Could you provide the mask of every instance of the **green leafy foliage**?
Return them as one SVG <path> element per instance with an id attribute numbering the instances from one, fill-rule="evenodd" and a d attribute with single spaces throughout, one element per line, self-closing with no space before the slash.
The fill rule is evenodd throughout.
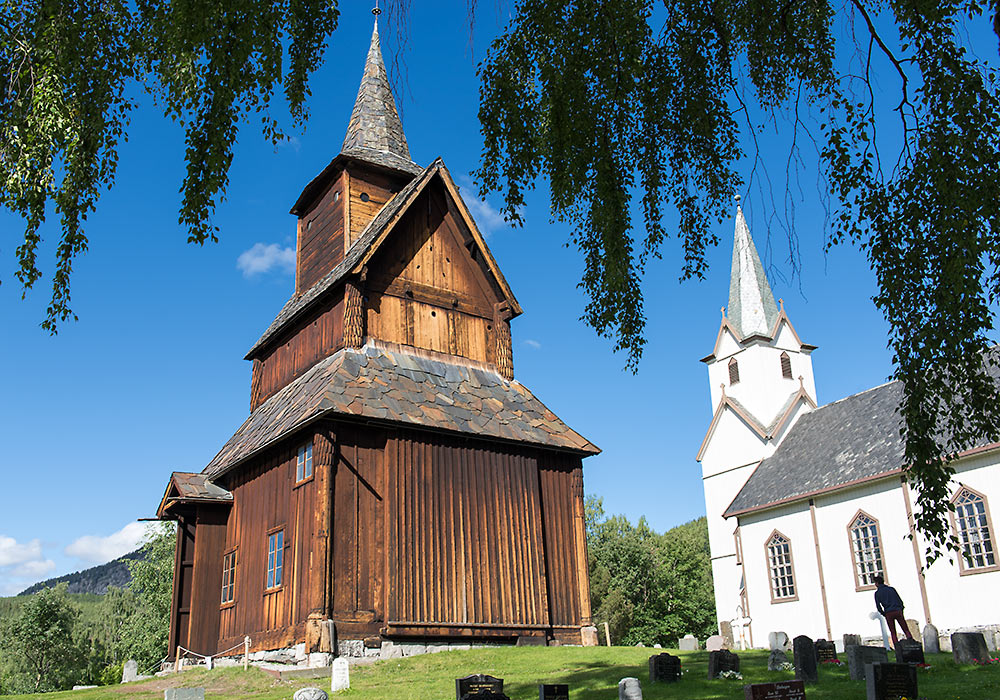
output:
<path id="1" fill-rule="evenodd" d="M 43 692 L 68 688 L 77 676 L 83 655 L 73 636 L 74 625 L 79 616 L 79 611 L 68 598 L 66 585 L 34 594 L 17 613 L 0 621 L 0 671 L 4 692 L 13 693 Z"/>
<path id="2" fill-rule="evenodd" d="M 600 498 L 589 496 L 585 503 L 592 609 L 601 634 L 603 621 L 608 623 L 613 643 L 626 645 L 659 643 L 674 648 L 679 638 L 689 632 L 705 638 L 715 632 L 715 609 L 708 540 L 707 522 L 704 517 L 676 527 L 661 535 L 651 530 L 643 517 L 633 527 L 624 516 L 606 517 Z"/>
<path id="3" fill-rule="evenodd" d="M 70 305 L 70 277 L 74 258 L 88 249 L 83 224 L 103 190 L 114 185 L 119 146 L 127 137 L 128 118 L 137 88 L 152 94 L 167 115 L 185 127 L 187 168 L 179 217 L 192 242 L 202 243 L 217 236 L 209 219 L 219 199 L 224 197 L 238 126 L 249 115 L 259 117 L 265 137 L 275 143 L 284 136 L 269 111 L 276 90 L 281 89 L 295 124 L 307 117 L 308 75 L 321 64 L 327 36 L 336 28 L 338 12 L 335 0 L 213 0 L 205 2 L 158 0 L 5 0 L 0 9 L 0 203 L 25 219 L 24 242 L 15 249 L 19 267 L 15 274 L 25 294 L 42 276 L 37 256 L 42 224 L 49 204 L 59 214 L 62 232 L 52 278 L 52 297 L 42 326 L 54 334 L 62 322 L 74 317 Z"/>
<path id="4" fill-rule="evenodd" d="M 541 176 L 549 181 L 553 216 L 573 224 L 572 240 L 585 257 L 581 285 L 589 299 L 583 319 L 627 354 L 627 366 L 636 370 L 645 342 L 641 278 L 648 258 L 659 255 L 666 236 L 675 235 L 683 244 L 682 278 L 704 276 L 707 248 L 718 243 L 711 226 L 729 213 L 730 197 L 745 184 L 741 172 L 761 164 L 761 153 L 743 149 L 766 125 L 787 124 L 793 136 L 787 162 L 803 164 L 799 143 L 811 141 L 819 155 L 817 180 L 832 209 L 828 244 L 851 239 L 868 254 L 880 288 L 873 299 L 891 326 L 889 342 L 905 393 L 901 409 L 908 477 L 918 490 L 917 526 L 938 553 L 952 543 L 948 523 L 949 458 L 979 441 L 1000 439 L 1000 402 L 983 355 L 994 319 L 989 306 L 1000 300 L 1000 98 L 993 41 L 982 56 L 972 51 L 974 37 L 1000 29 L 1000 5 L 969 0 L 851 0 L 847 3 L 719 0 L 611 1 L 515 0 L 509 24 L 492 45 L 480 69 L 483 160 L 477 175 L 481 195 L 500 190 L 506 198 L 505 214 L 516 222 L 525 194 Z M 644 234 L 632 220 L 633 196 L 640 197 Z M 663 222 L 668 206 L 677 221 L 671 232 Z"/>

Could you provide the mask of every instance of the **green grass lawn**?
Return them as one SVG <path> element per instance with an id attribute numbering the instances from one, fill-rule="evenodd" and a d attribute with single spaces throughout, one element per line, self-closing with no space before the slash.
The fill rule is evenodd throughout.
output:
<path id="1" fill-rule="evenodd" d="M 538 697 L 537 683 L 569 683 L 571 700 L 614 700 L 617 696 L 617 682 L 630 675 L 640 679 L 644 700 L 743 700 L 742 684 L 792 679 L 792 672 L 767 672 L 767 651 L 740 652 L 743 680 L 707 680 L 707 652 L 673 652 L 683 657 L 684 677 L 678 684 L 652 684 L 648 682 L 648 658 L 652 649 L 619 647 L 577 648 L 506 648 L 446 652 L 351 667 L 351 689 L 333 697 L 355 700 L 454 700 L 455 678 L 479 672 L 503 678 L 505 693 L 513 700 L 533 700 Z M 297 688 L 313 685 L 329 690 L 329 679 L 278 681 L 256 669 L 225 668 L 212 671 L 193 669 L 171 677 L 82 691 L 70 691 L 30 697 L 83 700 L 162 700 L 164 687 L 206 687 L 206 700 L 235 700 L 240 697 L 261 700 L 290 699 Z M 978 667 L 955 666 L 949 653 L 929 656 L 930 669 L 918 671 L 919 697 L 929 700 L 995 700 L 1000 697 L 1000 666 Z M 866 700 L 865 683 L 849 681 L 847 667 L 820 666 L 819 684 L 807 686 L 807 698 L 818 700 Z"/>

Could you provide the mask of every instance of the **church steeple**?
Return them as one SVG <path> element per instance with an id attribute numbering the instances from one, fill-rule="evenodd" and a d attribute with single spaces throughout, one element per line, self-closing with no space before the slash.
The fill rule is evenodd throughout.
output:
<path id="1" fill-rule="evenodd" d="M 341 152 L 346 155 L 407 172 L 418 173 L 422 170 L 412 161 L 402 125 L 398 115 L 388 79 L 380 46 L 377 17 L 376 19 L 363 75 Z"/>
<path id="2" fill-rule="evenodd" d="M 727 315 L 730 323 L 743 338 L 755 335 L 769 336 L 778 317 L 778 309 L 772 292 L 741 208 L 737 202 L 737 207 L 728 311 Z"/>

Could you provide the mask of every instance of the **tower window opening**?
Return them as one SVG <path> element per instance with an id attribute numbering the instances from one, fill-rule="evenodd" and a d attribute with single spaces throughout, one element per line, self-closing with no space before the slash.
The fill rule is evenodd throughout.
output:
<path id="1" fill-rule="evenodd" d="M 732 358 L 729 363 L 728 367 L 729 371 L 729 381 L 730 385 L 734 385 L 739 383 L 740 379 L 739 370 L 738 364 L 736 359 Z"/>
<path id="2" fill-rule="evenodd" d="M 788 379 L 793 379 L 790 358 L 786 352 L 782 352 L 780 356 L 780 365 L 783 378 Z"/>

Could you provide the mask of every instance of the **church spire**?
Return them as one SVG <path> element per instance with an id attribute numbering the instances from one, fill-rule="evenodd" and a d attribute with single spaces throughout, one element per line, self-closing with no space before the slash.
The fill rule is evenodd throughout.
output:
<path id="1" fill-rule="evenodd" d="M 380 46 L 377 15 L 362 79 L 342 149 L 342 154 L 408 172 L 420 172 L 420 168 L 413 164 L 388 80 Z"/>
<path id="2" fill-rule="evenodd" d="M 777 305 L 737 198 L 737 208 L 728 312 L 729 321 L 743 338 L 757 334 L 769 336 L 778 317 Z"/>

